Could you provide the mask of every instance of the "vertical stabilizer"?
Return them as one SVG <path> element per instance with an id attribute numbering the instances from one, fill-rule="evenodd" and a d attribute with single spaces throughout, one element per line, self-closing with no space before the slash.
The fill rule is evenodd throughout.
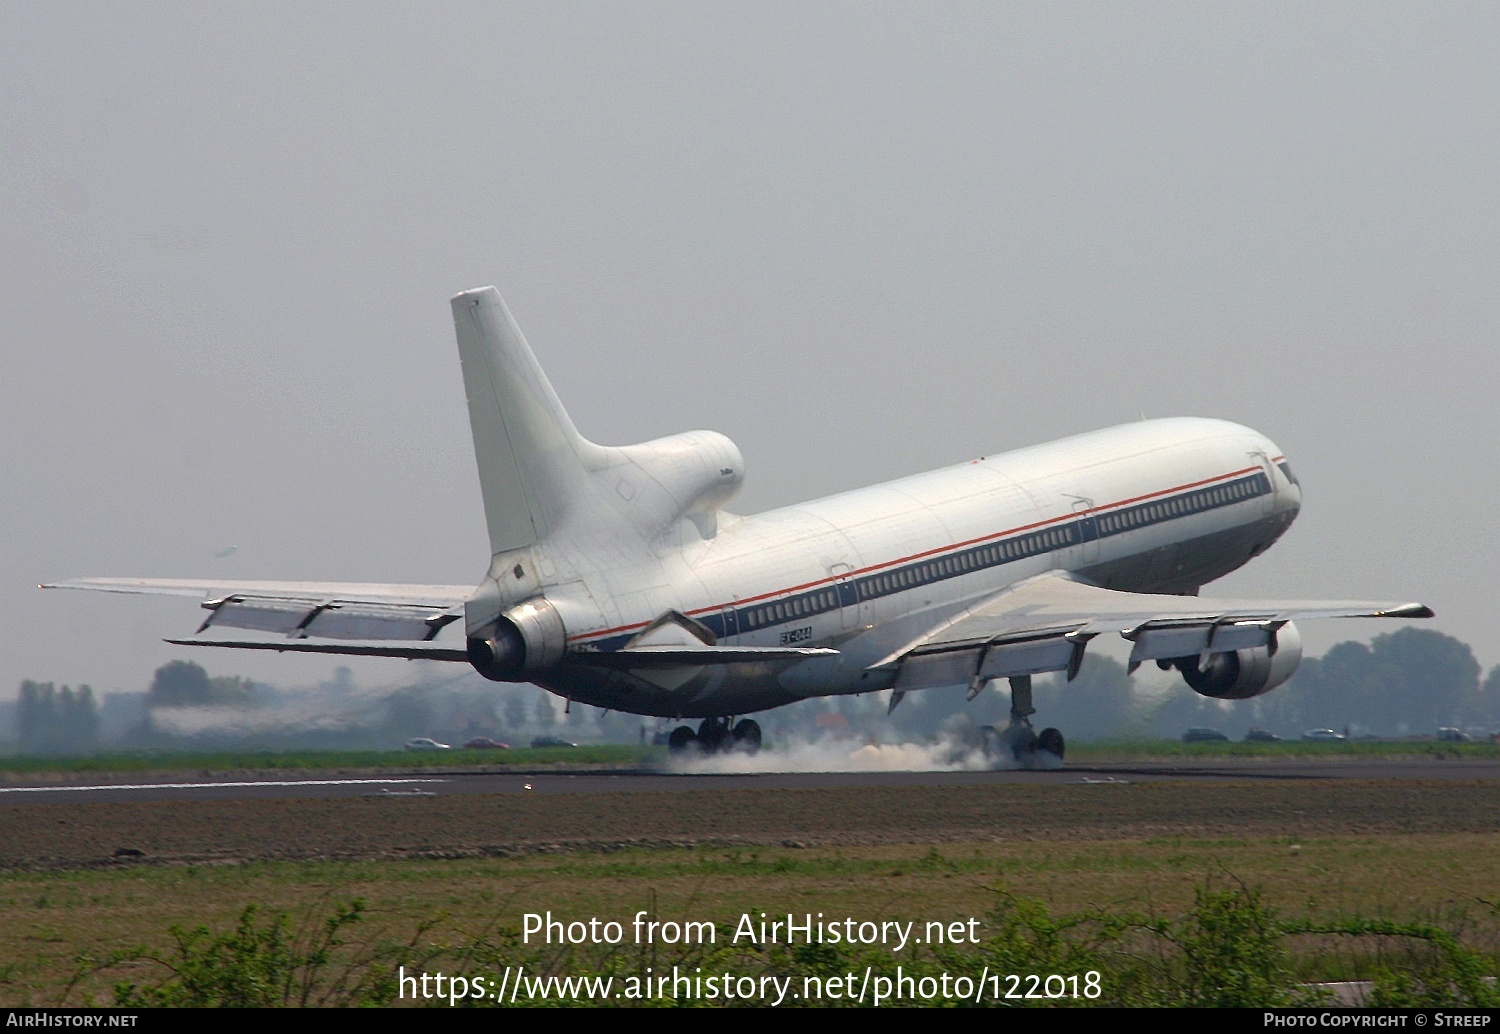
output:
<path id="1" fill-rule="evenodd" d="M 566 413 L 496 288 L 486 287 L 457 294 L 451 301 L 492 553 L 499 553 L 529 546 L 556 530 L 589 489 L 583 455 L 597 448 L 581 437 Z"/>

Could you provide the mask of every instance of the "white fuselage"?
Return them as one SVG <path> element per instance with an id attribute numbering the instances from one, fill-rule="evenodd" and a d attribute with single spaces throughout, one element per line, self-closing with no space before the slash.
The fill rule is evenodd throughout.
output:
<path id="1" fill-rule="evenodd" d="M 542 683 L 554 691 L 590 704 L 673 718 L 748 713 L 815 695 L 873 691 L 891 686 L 891 671 L 869 667 L 945 618 L 1024 578 L 1064 569 L 1105 587 L 1128 591 L 1190 594 L 1263 551 L 1288 528 L 1300 505 L 1300 489 L 1275 444 L 1251 429 L 1221 420 L 1177 418 L 1122 425 L 743 518 L 722 517 L 710 538 L 694 534 L 687 522 L 671 541 L 656 543 L 650 556 L 610 565 L 587 565 L 574 544 L 552 544 L 569 573 L 544 589 L 565 620 L 571 649 L 616 650 L 660 614 L 672 609 L 706 624 L 724 646 L 837 646 L 838 658 L 815 658 L 781 670 L 748 663 L 653 682 L 644 677 L 567 664 Z"/>

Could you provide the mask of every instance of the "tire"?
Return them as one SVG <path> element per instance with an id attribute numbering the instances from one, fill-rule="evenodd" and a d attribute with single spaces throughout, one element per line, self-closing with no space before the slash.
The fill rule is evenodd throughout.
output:
<path id="1" fill-rule="evenodd" d="M 732 734 L 735 748 L 750 754 L 758 752 L 762 742 L 762 733 L 758 723 L 753 720 L 745 719 L 736 724 L 733 729 Z"/>
<path id="2" fill-rule="evenodd" d="M 1046 751 L 1054 755 L 1060 760 L 1064 758 L 1065 746 L 1064 737 L 1058 729 L 1048 727 L 1039 734 L 1036 746 L 1038 750 Z"/>
<path id="3" fill-rule="evenodd" d="M 697 737 L 691 727 L 684 725 L 675 728 L 669 736 L 668 741 L 669 751 L 674 754 L 682 753 L 697 743 Z"/>
<path id="4" fill-rule="evenodd" d="M 1038 738 L 1028 725 L 1017 731 L 1012 742 L 1012 748 L 1016 759 L 1023 762 L 1036 751 Z"/>
<path id="5" fill-rule="evenodd" d="M 727 720 L 723 718 L 706 718 L 700 723 L 697 733 L 698 743 L 705 753 L 714 753 L 724 749 L 730 737 Z"/>

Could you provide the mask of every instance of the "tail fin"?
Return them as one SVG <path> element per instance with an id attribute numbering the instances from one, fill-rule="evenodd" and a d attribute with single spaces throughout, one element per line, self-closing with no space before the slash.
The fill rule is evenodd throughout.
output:
<path id="1" fill-rule="evenodd" d="M 562 523 L 570 509 L 589 491 L 584 455 L 599 449 L 580 435 L 561 404 L 496 288 L 486 287 L 457 294 L 451 301 L 492 553 L 498 553 L 525 547 L 545 538 Z"/>

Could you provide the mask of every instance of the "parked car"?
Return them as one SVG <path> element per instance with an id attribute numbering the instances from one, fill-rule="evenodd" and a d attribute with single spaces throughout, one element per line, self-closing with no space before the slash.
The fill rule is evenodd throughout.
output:
<path id="1" fill-rule="evenodd" d="M 1282 737 L 1263 729 L 1256 728 L 1249 730 L 1245 738 L 1247 742 L 1280 742 Z"/>
<path id="2" fill-rule="evenodd" d="M 1436 739 L 1440 741 L 1451 742 L 1468 742 L 1471 738 L 1458 728 L 1445 727 L 1437 729 Z"/>
<path id="3" fill-rule="evenodd" d="M 1220 730 L 1198 727 L 1200 728 L 1191 728 L 1184 733 L 1182 739 L 1184 743 L 1219 741 L 1226 741 L 1230 738 Z"/>
<path id="4" fill-rule="evenodd" d="M 1306 731 L 1302 736 L 1303 741 L 1316 742 L 1345 742 L 1345 736 L 1332 729 L 1324 728 Z"/>
<path id="5" fill-rule="evenodd" d="M 407 750 L 412 751 L 447 750 L 452 746 L 427 737 L 418 737 L 407 740 L 403 747 Z"/>
<path id="6" fill-rule="evenodd" d="M 549 736 L 535 738 L 531 743 L 531 747 L 536 748 L 559 747 L 578 747 L 577 743 L 571 742 L 557 737 Z"/>
<path id="7" fill-rule="evenodd" d="M 497 741 L 491 738 L 485 737 L 478 737 L 468 741 L 463 744 L 463 749 L 509 749 L 509 744 Z"/>

